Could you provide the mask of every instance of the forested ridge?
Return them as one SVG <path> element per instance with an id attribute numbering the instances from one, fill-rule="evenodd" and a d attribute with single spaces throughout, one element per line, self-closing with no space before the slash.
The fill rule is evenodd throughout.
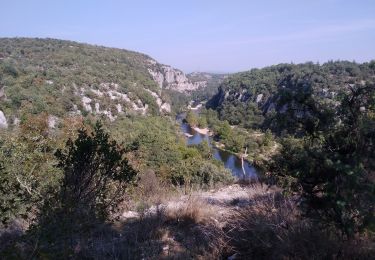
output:
<path id="1" fill-rule="evenodd" d="M 373 86 L 375 79 L 375 61 L 361 64 L 345 61 L 332 61 L 322 64 L 307 63 L 301 64 L 281 64 L 260 69 L 256 69 L 231 75 L 221 85 L 218 92 L 210 101 L 208 106 L 218 111 L 220 119 L 228 120 L 230 124 L 239 125 L 249 128 L 253 127 L 270 128 L 278 132 L 291 128 L 294 122 L 288 121 L 298 118 L 307 118 L 317 113 L 321 105 L 334 110 L 341 98 L 354 87 L 361 86 Z"/>

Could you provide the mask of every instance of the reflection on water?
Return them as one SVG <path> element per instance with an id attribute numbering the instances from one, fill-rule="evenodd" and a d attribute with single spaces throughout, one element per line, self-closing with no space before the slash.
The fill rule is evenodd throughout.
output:
<path id="1" fill-rule="evenodd" d="M 213 146 L 213 154 L 215 159 L 220 161 L 224 163 L 224 165 L 228 170 L 229 168 L 235 177 L 242 178 L 256 179 L 257 177 L 256 171 L 254 167 L 250 163 L 246 161 L 244 163 L 244 169 L 246 174 L 244 177 L 242 166 L 241 159 L 234 155 L 226 151 L 221 150 Z M 191 137 L 187 137 L 187 145 L 196 145 L 206 140 L 211 147 L 211 138 L 207 135 L 201 134 L 192 129 L 188 124 L 183 122 L 184 116 L 185 118 L 185 113 L 180 113 L 176 118 L 181 127 L 183 133 L 191 135 Z"/>

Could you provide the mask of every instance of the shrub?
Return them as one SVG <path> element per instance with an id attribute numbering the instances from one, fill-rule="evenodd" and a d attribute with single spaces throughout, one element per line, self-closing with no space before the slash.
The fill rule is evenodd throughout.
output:
<path id="1" fill-rule="evenodd" d="M 38 236 L 42 238 L 40 245 L 41 252 L 62 252 L 64 257 L 72 253 L 79 240 L 83 238 L 97 224 L 109 219 L 109 215 L 117 204 L 121 201 L 126 190 L 126 186 L 132 181 L 136 174 L 124 156 L 124 150 L 115 141 L 111 141 L 108 134 L 102 128 L 99 122 L 94 126 L 94 131 L 90 134 L 84 129 L 79 130 L 78 138 L 74 141 L 68 140 L 65 150 L 57 150 L 56 155 L 59 162 L 57 166 L 63 171 L 64 176 L 59 189 L 55 191 L 51 191 L 39 215 L 39 221 L 32 231 L 37 231 Z"/>
<path id="2" fill-rule="evenodd" d="M 333 224 L 347 236 L 351 237 L 370 228 L 375 219 L 374 214 L 375 187 L 374 180 L 375 133 L 374 101 L 375 85 L 354 86 L 349 93 L 341 93 L 343 97 L 336 118 L 341 122 L 336 124 L 332 118 L 332 125 L 319 127 L 311 134 L 307 135 L 302 139 L 285 138 L 282 143 L 283 147 L 280 153 L 274 159 L 269 170 L 288 192 L 298 194 L 302 197 L 301 206 L 306 215 L 328 225 Z"/>
<path id="3" fill-rule="evenodd" d="M 342 240 L 337 230 L 333 229 L 330 230 L 324 229 L 317 223 L 305 218 L 301 218 L 300 212 L 294 201 L 277 193 L 263 193 L 254 198 L 249 206 L 236 210 L 229 219 L 226 229 L 232 249 L 227 255 L 236 255 L 236 259 L 370 259 L 375 250 L 371 240 L 361 239 L 348 241 Z"/>

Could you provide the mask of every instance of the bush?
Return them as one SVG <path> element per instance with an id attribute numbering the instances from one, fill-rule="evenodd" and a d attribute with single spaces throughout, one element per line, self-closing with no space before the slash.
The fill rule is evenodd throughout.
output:
<path id="1" fill-rule="evenodd" d="M 334 229 L 328 230 L 322 228 L 319 224 L 308 219 L 302 218 L 299 210 L 295 203 L 292 199 L 284 197 L 278 193 L 264 193 L 259 195 L 252 200 L 252 204 L 233 213 L 226 228 L 232 250 L 227 255 L 236 255 L 236 259 L 370 259 L 374 253 L 375 249 L 370 240 L 360 239 L 349 241 L 342 240 L 338 232 Z"/>
<path id="2" fill-rule="evenodd" d="M 333 118 L 331 125 L 319 127 L 312 133 L 302 139 L 286 138 L 282 141 L 283 147 L 280 153 L 274 159 L 269 170 L 287 192 L 299 194 L 302 198 L 300 205 L 306 215 L 328 225 L 333 224 L 347 236 L 351 237 L 372 227 L 375 219 L 374 214 L 375 187 L 374 178 L 375 165 L 373 161 L 375 154 L 375 128 L 374 103 L 375 85 L 353 87 L 350 93 L 342 93 L 343 97 L 336 117 L 341 123 L 335 124 Z M 366 109 L 361 112 L 361 107 Z"/>
<path id="3" fill-rule="evenodd" d="M 40 239 L 40 252 L 62 253 L 64 257 L 72 253 L 74 248 L 96 224 L 109 220 L 109 215 L 117 204 L 122 200 L 127 185 L 132 182 L 136 174 L 124 156 L 124 150 L 115 141 L 111 141 L 108 134 L 102 128 L 99 122 L 94 126 L 94 131 L 90 134 L 84 129 L 79 130 L 78 138 L 74 141 L 69 140 L 66 145 L 66 150 L 57 150 L 56 155 L 59 162 L 57 166 L 63 171 L 64 177 L 58 190 L 50 192 L 39 215 L 37 225 L 32 229 L 32 233 L 36 232 Z"/>

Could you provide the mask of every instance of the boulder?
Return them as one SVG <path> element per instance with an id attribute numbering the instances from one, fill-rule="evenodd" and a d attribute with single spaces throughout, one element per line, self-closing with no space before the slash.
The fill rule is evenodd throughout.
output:
<path id="1" fill-rule="evenodd" d="M 0 110 L 0 128 L 7 128 L 8 126 L 7 120 L 3 112 L 3 111 Z"/>

